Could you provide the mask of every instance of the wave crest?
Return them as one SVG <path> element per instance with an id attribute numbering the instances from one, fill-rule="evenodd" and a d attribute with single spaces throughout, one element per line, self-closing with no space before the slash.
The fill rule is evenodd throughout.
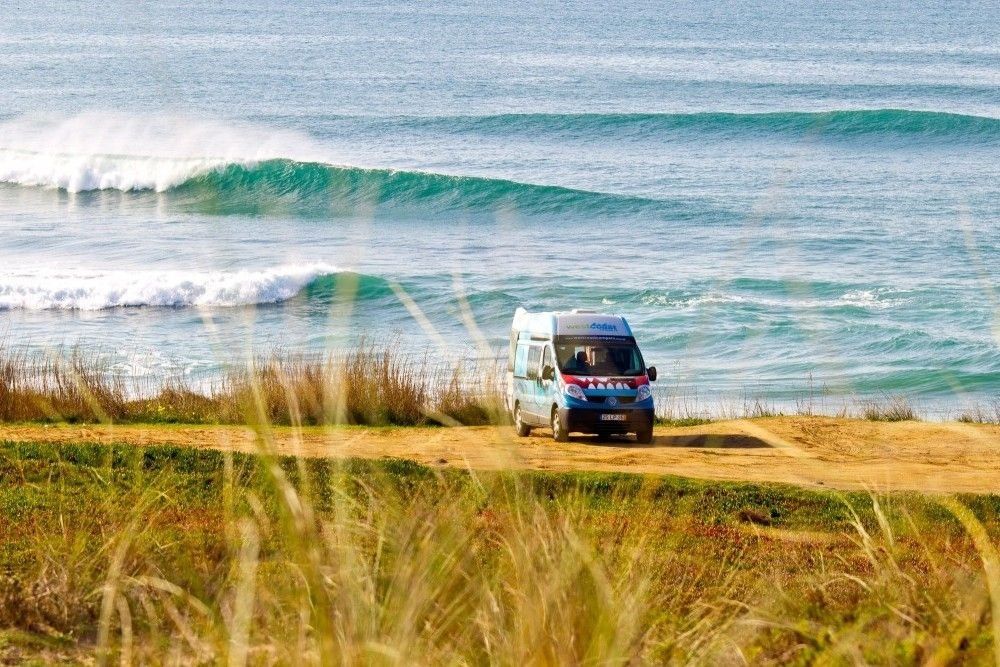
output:
<path id="1" fill-rule="evenodd" d="M 277 303 L 291 299 L 315 282 L 337 274 L 337 268 L 324 264 L 282 266 L 261 270 L 218 271 L 196 272 L 172 270 L 168 271 L 54 272 L 42 274 L 0 274 L 0 310 L 81 310 L 88 311 L 129 307 L 230 307 Z"/>
<path id="2" fill-rule="evenodd" d="M 369 207 L 404 209 L 417 208 L 433 211 L 515 211 L 528 214 L 556 214 L 572 211 L 625 215 L 642 212 L 685 214 L 683 203 L 665 200 L 512 181 L 505 179 L 376 168 L 345 167 L 280 159 L 253 164 L 232 164 L 194 177 L 173 189 L 176 196 L 197 201 L 203 207 L 213 205 L 226 212 L 270 205 L 293 205 L 320 213 L 335 213 Z"/>
<path id="3" fill-rule="evenodd" d="M 339 216 L 375 208 L 437 212 L 456 211 L 489 212 L 507 211 L 530 215 L 555 215 L 571 212 L 616 215 L 647 213 L 679 219 L 698 215 L 708 221 L 721 212 L 706 210 L 683 202 L 512 181 L 505 179 L 376 168 L 353 167 L 283 159 L 230 162 L 214 158 L 187 159 L 144 158 L 136 156 L 74 156 L 26 155 L 0 149 L 0 181 L 20 185 L 53 187 L 72 192 L 114 190 L 128 192 L 155 191 L 166 197 L 169 203 L 201 213 L 259 215 L 289 213 L 316 216 Z"/>

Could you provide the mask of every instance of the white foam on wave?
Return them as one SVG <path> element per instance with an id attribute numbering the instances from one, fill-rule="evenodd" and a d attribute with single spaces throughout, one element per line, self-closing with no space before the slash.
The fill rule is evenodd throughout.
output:
<path id="1" fill-rule="evenodd" d="M 744 297 L 737 295 L 712 293 L 704 295 L 692 296 L 681 296 L 666 294 L 651 294 L 643 296 L 640 301 L 643 305 L 654 306 L 660 306 L 676 308 L 694 308 L 709 305 L 740 303 L 747 301 Z"/>
<path id="2" fill-rule="evenodd" d="M 905 304 L 907 300 L 901 296 L 902 292 L 889 288 L 873 288 L 849 291 L 838 297 L 825 299 L 791 298 L 785 299 L 714 292 L 708 294 L 692 296 L 678 296 L 667 294 L 654 294 L 645 296 L 640 300 L 644 305 L 659 306 L 687 309 L 695 309 L 699 307 L 740 304 L 749 306 L 771 308 L 789 308 L 809 310 L 816 309 L 833 309 L 843 307 L 852 307 L 870 310 L 883 310 L 892 308 Z"/>
<path id="3" fill-rule="evenodd" d="M 316 278 L 336 273 L 337 268 L 324 264 L 281 266 L 260 270 L 218 271 L 197 272 L 173 270 L 74 272 L 0 273 L 0 310 L 97 310 L 125 307 L 230 307 L 276 303 L 290 299 Z"/>
<path id="4" fill-rule="evenodd" d="M 0 123 L 0 182 L 30 186 L 54 187 L 73 192 L 107 189 L 163 191 L 181 184 L 194 176 L 232 164 L 250 165 L 264 160 L 282 158 L 304 161 L 325 161 L 322 153 L 309 138 L 299 133 L 262 127 L 247 123 L 204 119 L 164 114 L 146 116 L 103 112 L 89 112 L 71 116 L 26 116 Z"/>
<path id="5" fill-rule="evenodd" d="M 906 299 L 902 297 L 903 292 L 888 288 L 857 289 L 846 293 L 839 298 L 838 304 L 873 310 L 882 310 L 895 307 L 906 303 Z"/>

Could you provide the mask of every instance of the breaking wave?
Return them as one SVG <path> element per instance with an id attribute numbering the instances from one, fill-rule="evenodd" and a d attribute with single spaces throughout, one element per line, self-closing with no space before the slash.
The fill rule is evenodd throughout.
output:
<path id="1" fill-rule="evenodd" d="M 0 310 L 80 310 L 87 311 L 131 307 L 231 307 L 278 303 L 292 298 L 319 282 L 328 281 L 337 274 L 336 268 L 322 263 L 297 266 L 282 266 L 260 270 L 218 271 L 195 272 L 189 271 L 134 271 L 64 272 L 56 271 L 28 274 L 0 274 Z"/>
<path id="2" fill-rule="evenodd" d="M 88 113 L 66 118 L 20 118 L 0 123 L 0 183 L 55 189 L 71 193 L 125 192 L 140 198 L 154 196 L 179 207 L 203 213 L 265 215 L 275 213 L 334 215 L 381 209 L 416 209 L 420 211 L 515 211 L 526 214 L 552 214 L 583 211 L 594 214 L 650 213 L 678 218 L 698 216 L 710 220 L 713 212 L 689 203 L 520 182 L 498 178 L 342 165 L 305 135 L 246 124 L 164 116 L 135 117 L 124 114 Z"/>
<path id="3" fill-rule="evenodd" d="M 555 214 L 574 211 L 622 215 L 648 213 L 684 218 L 704 213 L 688 203 L 511 181 L 503 179 L 388 169 L 342 166 L 280 158 L 261 161 L 228 162 L 220 158 L 179 159 L 108 155 L 75 156 L 26 154 L 0 149 L 0 182 L 19 185 L 52 187 L 74 193 L 104 190 L 160 193 L 174 204 L 207 213 L 256 215 L 287 211 L 303 214 L 334 215 L 372 209 L 415 209 L 435 211 L 515 211 L 526 214 Z"/>

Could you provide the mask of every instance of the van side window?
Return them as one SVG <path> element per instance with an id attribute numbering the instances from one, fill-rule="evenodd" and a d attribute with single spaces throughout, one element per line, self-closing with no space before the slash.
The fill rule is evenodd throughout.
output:
<path id="1" fill-rule="evenodd" d="M 526 376 L 528 351 L 528 345 L 520 344 L 516 346 L 513 372 L 514 376 L 522 378 Z"/>
<path id="2" fill-rule="evenodd" d="M 514 370 L 517 342 L 519 335 L 519 331 L 512 329 L 510 335 L 508 358 L 508 372 L 513 372 Z"/>
<path id="3" fill-rule="evenodd" d="M 539 376 L 539 363 L 541 356 L 542 347 L 535 345 L 529 348 L 527 363 L 527 370 L 526 377 L 529 379 L 537 379 Z"/>
<path id="4" fill-rule="evenodd" d="M 551 366 L 554 367 L 553 358 L 552 352 L 550 347 L 546 345 L 543 352 L 541 364 L 541 368 L 543 369 L 547 366 Z"/>

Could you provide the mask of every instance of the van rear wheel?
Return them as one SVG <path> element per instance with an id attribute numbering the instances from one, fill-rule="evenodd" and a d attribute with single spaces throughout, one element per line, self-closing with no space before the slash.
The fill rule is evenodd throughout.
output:
<path id="1" fill-rule="evenodd" d="M 531 427 L 524 423 L 520 405 L 519 403 L 515 405 L 514 414 L 514 423 L 517 435 L 520 437 L 527 437 L 531 431 Z"/>
<path id="2" fill-rule="evenodd" d="M 569 435 L 566 424 L 564 424 L 561 418 L 557 407 L 553 407 L 551 419 L 551 426 L 554 440 L 558 442 L 567 442 L 569 439 Z"/>

